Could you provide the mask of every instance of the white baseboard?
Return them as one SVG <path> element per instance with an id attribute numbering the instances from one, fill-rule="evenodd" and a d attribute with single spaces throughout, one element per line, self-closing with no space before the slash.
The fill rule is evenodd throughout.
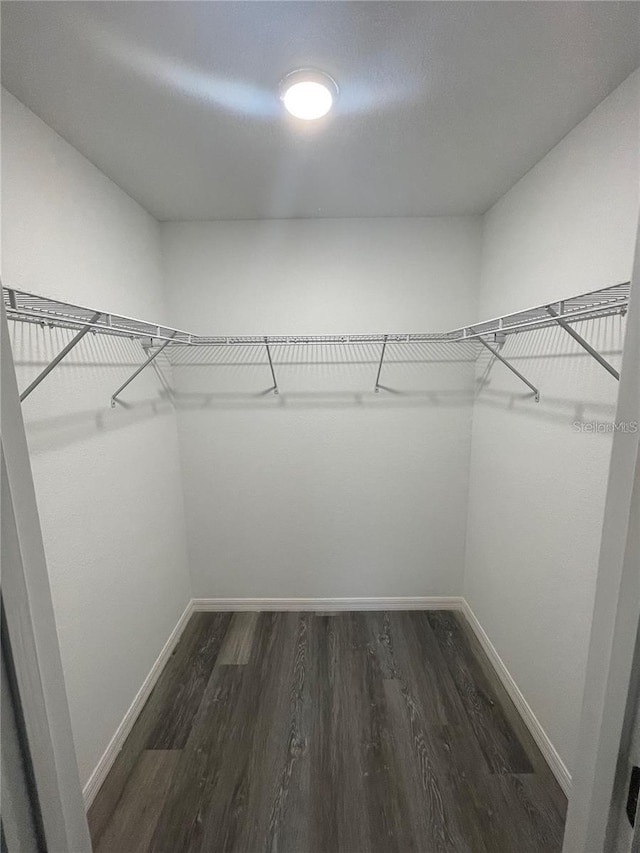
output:
<path id="1" fill-rule="evenodd" d="M 571 785 L 571 775 L 544 729 L 526 700 L 519 688 L 467 601 L 463 599 L 462 611 L 469 624 L 520 715 L 530 732 L 564 793 L 569 796 Z"/>
<path id="2" fill-rule="evenodd" d="M 186 626 L 193 611 L 193 601 L 190 600 L 152 667 L 97 765 L 83 789 L 85 808 L 89 808 L 106 777 L 160 675 L 177 644 Z"/>
<path id="3" fill-rule="evenodd" d="M 347 611 L 382 610 L 463 610 L 463 597 L 450 597 L 430 596 L 426 597 L 323 598 L 199 598 L 191 600 L 195 611 Z"/>

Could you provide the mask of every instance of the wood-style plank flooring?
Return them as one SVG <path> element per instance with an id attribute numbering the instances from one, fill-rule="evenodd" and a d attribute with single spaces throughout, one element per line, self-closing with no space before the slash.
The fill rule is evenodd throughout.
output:
<path id="1" fill-rule="evenodd" d="M 408 853 L 560 853 L 567 802 L 463 617 L 447 611 L 428 612 L 278 613 L 195 613 L 88 813 L 95 853 Z"/>

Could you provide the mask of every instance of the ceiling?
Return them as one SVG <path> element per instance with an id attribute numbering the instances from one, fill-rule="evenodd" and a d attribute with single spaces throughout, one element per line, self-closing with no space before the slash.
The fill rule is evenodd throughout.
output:
<path id="1" fill-rule="evenodd" d="M 159 220 L 451 215 L 484 212 L 640 63 L 640 4 L 633 2 L 212 2 L 50 2 L 2 3 L 2 84 Z M 335 111 L 326 118 L 307 125 L 283 114 L 277 84 L 288 71 L 309 66 L 327 71 L 341 88 Z"/>

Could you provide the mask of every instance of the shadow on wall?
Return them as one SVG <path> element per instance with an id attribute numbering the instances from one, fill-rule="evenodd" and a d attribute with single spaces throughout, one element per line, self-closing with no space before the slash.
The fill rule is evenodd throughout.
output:
<path id="1" fill-rule="evenodd" d="M 485 350 L 478 357 L 476 372 L 475 402 L 482 406 L 512 411 L 524 418 L 573 424 L 599 418 L 611 419 L 614 415 L 618 390 L 616 380 L 564 331 L 558 326 L 509 335 L 500 353 L 540 390 L 541 400 L 536 404 L 531 393 L 519 379 Z M 619 370 L 624 339 L 625 319 L 620 316 L 611 316 L 573 324 L 574 328 L 610 363 Z"/>
<path id="2" fill-rule="evenodd" d="M 275 397 L 266 346 L 256 345 L 229 348 L 201 347 L 194 349 L 182 348 L 171 351 L 177 406 L 181 408 L 301 408 L 367 406 L 375 408 L 457 405 L 470 405 L 472 399 L 476 344 L 455 345 L 438 343 L 416 344 L 388 344 L 380 374 L 381 393 L 374 393 L 382 351 L 380 344 L 328 344 L 271 346 L 271 354 L 279 393 Z"/>
<path id="3" fill-rule="evenodd" d="M 368 407 L 373 409 L 406 408 L 432 406 L 461 406 L 470 405 L 473 401 L 472 391 L 453 391 L 447 392 L 440 390 L 417 392 L 398 391 L 381 385 L 381 390 L 393 395 L 388 397 L 362 392 L 287 392 L 273 395 L 271 388 L 256 394 L 245 393 L 195 393 L 191 394 L 178 392 L 175 396 L 177 408 L 181 410 L 241 409 L 280 410 L 287 408 L 302 409 Z M 265 405 L 260 399 L 264 397 L 269 397 Z"/>
<path id="4" fill-rule="evenodd" d="M 119 386 L 145 359 L 146 355 L 139 342 L 125 338 L 88 334 L 22 403 L 30 448 L 34 453 L 45 452 L 88 440 L 102 433 L 129 428 L 143 421 L 172 414 L 174 409 L 159 379 L 152 370 L 144 371 L 132 384 L 125 404 L 114 409 L 110 404 L 111 396 Z M 19 389 L 24 389 L 74 336 L 74 331 L 15 322 L 9 324 Z"/>
<path id="5" fill-rule="evenodd" d="M 612 417 L 616 381 L 561 329 L 553 327 L 509 336 L 500 352 L 542 391 L 539 405 L 521 382 L 479 344 L 388 344 L 380 379 L 380 394 L 373 393 L 382 348 L 376 344 L 274 346 L 272 355 L 280 392 L 273 395 L 266 349 L 260 346 L 178 348 L 164 353 L 131 384 L 114 410 L 109 403 L 112 392 L 145 360 L 146 353 L 137 340 L 89 334 L 25 401 L 25 415 L 34 452 L 89 439 L 97 432 L 124 429 L 142 421 L 170 413 L 174 407 L 180 410 L 260 409 L 265 410 L 365 407 L 375 409 L 430 407 L 461 407 L 473 404 L 516 412 L 519 416 L 546 421 L 573 422 L 592 417 Z M 20 388 L 26 386 L 73 336 L 73 332 L 29 324 L 13 323 L 12 340 Z M 624 318 L 609 317 L 575 324 L 582 335 L 615 366 L 619 366 L 624 334 Z"/>

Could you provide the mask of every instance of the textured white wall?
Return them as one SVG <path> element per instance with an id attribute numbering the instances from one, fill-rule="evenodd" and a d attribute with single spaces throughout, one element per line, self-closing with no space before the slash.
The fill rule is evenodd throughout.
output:
<path id="1" fill-rule="evenodd" d="M 539 405 L 522 393 L 528 390 L 500 364 L 494 364 L 474 409 L 464 594 L 571 772 L 583 690 L 611 443 L 611 434 L 577 432 L 574 421 L 611 421 L 614 417 L 618 383 L 558 328 L 508 338 L 504 353 L 542 391 Z M 638 113 L 640 73 L 636 73 L 614 92 L 496 204 L 484 217 L 482 266 L 478 318 L 489 317 L 630 279 L 638 211 Z M 624 320 L 611 319 L 580 324 L 578 330 L 614 364 L 619 364 Z"/>
<path id="2" fill-rule="evenodd" d="M 195 596 L 302 597 L 452 595 L 460 592 L 463 568 L 473 367 L 469 349 L 430 345 L 418 349 L 391 345 L 381 381 L 391 389 L 373 395 L 380 346 L 363 346 L 356 351 L 338 347 L 273 349 L 281 396 L 264 395 L 271 382 L 263 347 L 223 353 L 188 351 L 173 372 L 179 392 L 179 424 L 190 559 Z M 480 240 L 479 220 L 467 219 L 343 220 L 163 224 L 163 242 L 168 299 L 177 325 L 196 331 L 275 334 L 445 330 L 474 315 Z M 304 364 L 310 357 L 321 365 Z"/>
<path id="3" fill-rule="evenodd" d="M 160 400 L 154 371 L 146 370 L 124 395 L 129 407 L 109 408 L 109 396 L 143 358 L 142 350 L 134 342 L 89 335 L 23 403 L 81 779 L 86 782 L 190 598 L 175 418 L 172 408 Z M 164 319 L 158 223 L 12 96 L 2 92 L 2 284 L 137 316 Z M 32 325 L 15 324 L 13 342 L 19 385 L 25 387 L 73 334 Z"/>

